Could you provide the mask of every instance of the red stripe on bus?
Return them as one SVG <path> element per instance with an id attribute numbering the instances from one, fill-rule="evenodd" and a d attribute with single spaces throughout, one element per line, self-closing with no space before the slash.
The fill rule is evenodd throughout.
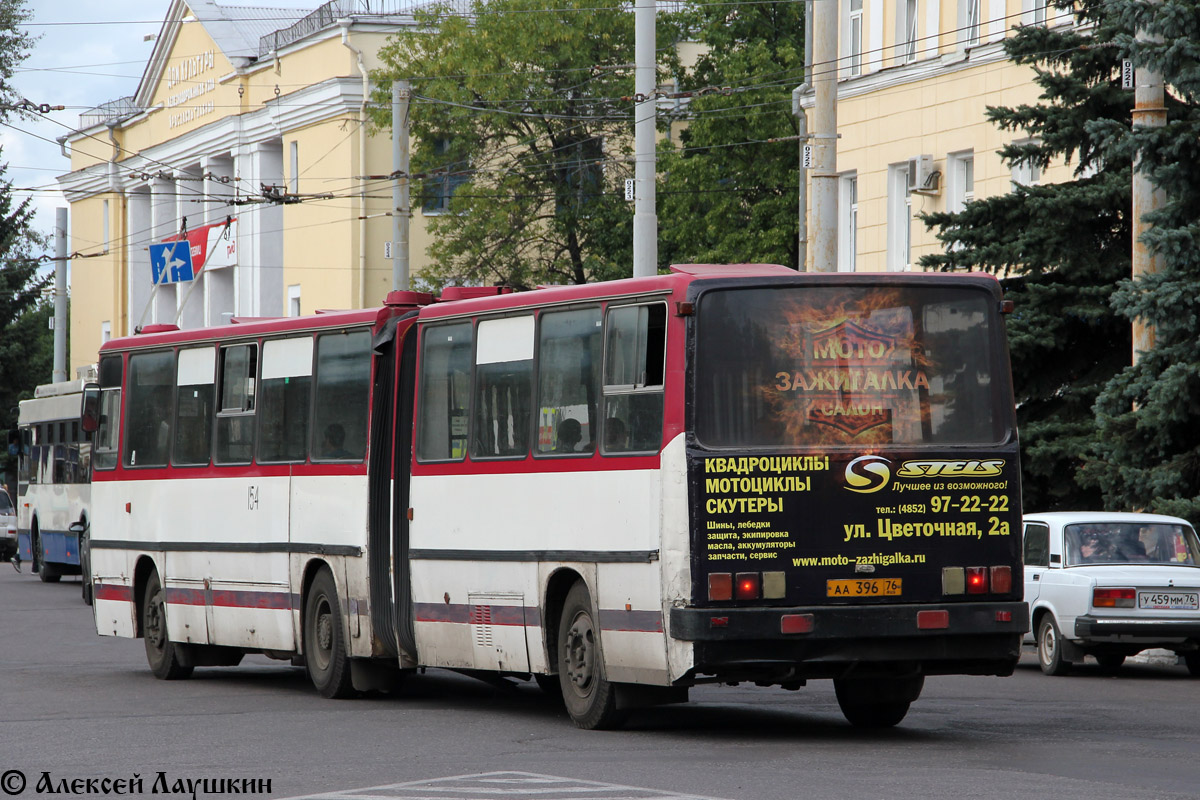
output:
<path id="1" fill-rule="evenodd" d="M 166 599 L 167 604 L 235 608 L 248 608 L 278 610 L 290 610 L 293 606 L 291 592 L 232 590 L 213 590 L 186 588 L 167 588 Z"/>
<path id="2" fill-rule="evenodd" d="M 113 584 L 93 583 L 93 590 L 94 600 L 100 600 L 126 602 L 133 602 L 133 597 L 132 588 L 128 586 Z"/>
<path id="3" fill-rule="evenodd" d="M 541 612 L 535 607 L 423 603 L 416 603 L 415 607 L 416 621 L 482 625 L 541 627 Z M 602 630 L 629 632 L 663 632 L 663 617 L 661 611 L 648 611 L 613 609 L 601 609 L 599 613 Z"/>

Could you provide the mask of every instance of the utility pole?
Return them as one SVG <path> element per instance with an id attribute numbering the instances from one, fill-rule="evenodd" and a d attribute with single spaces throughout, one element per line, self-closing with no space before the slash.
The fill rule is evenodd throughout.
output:
<path id="1" fill-rule="evenodd" d="M 1142 242 L 1142 237 L 1151 227 L 1144 219 L 1145 215 L 1163 207 L 1166 199 L 1165 192 L 1153 186 L 1138 156 L 1134 164 L 1132 184 L 1132 276 L 1134 280 L 1156 273 L 1160 270 L 1161 257 L 1151 252 L 1150 248 Z M 1132 126 L 1135 130 L 1139 128 L 1160 128 L 1166 125 L 1165 95 L 1161 74 L 1146 67 L 1138 67 L 1135 72 L 1135 105 L 1132 115 Z M 1150 351 L 1155 345 L 1155 331 L 1153 326 L 1138 318 L 1133 321 L 1132 342 L 1132 364 L 1138 363 L 1140 353 Z M 1138 42 L 1152 42 L 1161 41 L 1160 37 L 1150 35 L 1140 29 L 1137 34 Z"/>
<path id="2" fill-rule="evenodd" d="M 656 0 L 636 0 L 635 15 L 635 121 L 635 209 L 633 224 L 633 277 L 644 277 L 657 275 L 657 232 L 655 171 L 656 167 L 656 75 Z"/>
<path id="3" fill-rule="evenodd" d="M 797 270 L 806 271 L 808 237 L 807 224 L 807 171 L 804 154 L 808 147 L 807 122 L 806 112 L 801 103 L 802 97 L 810 89 L 809 84 L 804 83 L 794 89 L 792 95 L 793 113 L 796 117 L 800 154 L 800 167 L 798 171 L 798 247 Z"/>
<path id="4" fill-rule="evenodd" d="M 55 247 L 54 333 L 53 338 L 53 365 L 52 382 L 58 383 L 68 380 L 67 367 L 66 344 L 68 325 L 67 316 L 67 242 L 68 208 L 57 208 L 54 233 Z"/>
<path id="5" fill-rule="evenodd" d="M 813 24 L 813 60 L 812 83 L 815 93 L 812 141 L 813 167 L 811 172 L 812 222 L 812 249 L 808 271 L 831 272 L 837 269 L 838 176 L 837 171 L 837 62 L 838 4 L 826 1 L 812 3 Z"/>
<path id="6" fill-rule="evenodd" d="M 409 108 L 411 88 L 407 80 L 395 80 L 392 86 L 393 174 L 393 269 L 392 290 L 408 291 L 410 287 L 409 244 L 411 210 L 410 205 L 409 178 L 410 161 L 409 156 Z"/>

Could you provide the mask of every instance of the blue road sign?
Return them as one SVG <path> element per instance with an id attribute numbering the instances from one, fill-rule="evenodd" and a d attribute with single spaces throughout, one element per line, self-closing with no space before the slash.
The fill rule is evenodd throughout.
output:
<path id="1" fill-rule="evenodd" d="M 194 275 L 189 242 L 185 240 L 149 245 L 153 280 L 156 285 L 161 285 L 194 280 Z"/>

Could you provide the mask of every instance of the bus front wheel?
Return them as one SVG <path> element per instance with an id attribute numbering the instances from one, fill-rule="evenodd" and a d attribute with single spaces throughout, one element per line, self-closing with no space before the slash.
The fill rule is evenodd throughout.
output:
<path id="1" fill-rule="evenodd" d="M 182 663 L 178 646 L 168 638 L 165 593 L 156 572 L 152 572 L 148 578 L 144 593 L 141 613 L 142 617 L 142 630 L 148 663 L 155 677 L 164 680 L 175 680 L 188 678 L 193 673 L 193 666 Z"/>
<path id="2" fill-rule="evenodd" d="M 349 661 L 346 650 L 341 611 L 334 580 L 327 569 L 321 569 L 310 587 L 306 604 L 303 645 L 307 670 L 313 684 L 320 694 L 328 698 L 342 698 L 351 696 L 354 692 Z"/>
<path id="3" fill-rule="evenodd" d="M 594 621 L 590 597 L 586 585 L 578 580 L 568 593 L 560 620 L 558 640 L 558 673 L 563 701 L 572 720 L 579 727 L 585 729 L 604 729 L 618 727 L 624 720 L 627 714 L 616 706 L 616 687 L 605 678 L 602 649 L 597 626 Z"/>

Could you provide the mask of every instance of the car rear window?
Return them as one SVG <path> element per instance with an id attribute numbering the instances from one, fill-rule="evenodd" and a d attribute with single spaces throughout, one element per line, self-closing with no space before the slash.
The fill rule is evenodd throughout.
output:
<path id="1" fill-rule="evenodd" d="M 0 515 L 10 515 L 14 513 L 12 503 L 6 492 L 0 488 Z"/>
<path id="2" fill-rule="evenodd" d="M 1164 523 L 1101 523 L 1070 524 L 1064 530 L 1068 565 L 1145 563 L 1195 566 L 1200 564 L 1200 545 L 1195 532 L 1190 526 Z"/>

